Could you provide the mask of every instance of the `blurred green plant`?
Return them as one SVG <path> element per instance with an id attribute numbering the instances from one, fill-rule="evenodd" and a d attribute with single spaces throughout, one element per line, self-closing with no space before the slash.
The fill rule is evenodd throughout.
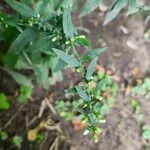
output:
<path id="1" fill-rule="evenodd" d="M 21 145 L 23 141 L 23 137 L 21 136 L 15 135 L 12 140 L 12 142 L 16 147 L 21 148 Z"/>
<path id="2" fill-rule="evenodd" d="M 149 15 L 150 10 L 150 6 L 139 3 L 137 0 L 114 0 L 112 4 L 109 8 L 107 12 L 106 17 L 104 23 L 104 25 L 108 24 L 110 22 L 119 14 L 122 9 L 127 8 L 128 8 L 126 14 L 126 16 L 128 16 L 135 13 L 140 12 L 147 12 Z M 81 10 L 80 17 L 82 17 L 92 12 L 96 9 L 100 7 L 102 5 L 104 4 L 102 3 L 108 0 L 103 1 L 105 0 L 86 0 Z"/>
<path id="3" fill-rule="evenodd" d="M 40 144 L 44 139 L 45 138 L 44 134 L 40 133 L 37 134 L 36 143 Z"/>
<path id="4" fill-rule="evenodd" d="M 55 103 L 55 107 L 56 111 L 60 114 L 59 115 L 67 120 L 72 120 L 75 115 L 76 117 L 79 107 L 80 109 L 83 105 L 84 104 L 82 99 L 78 99 L 80 100 L 76 100 L 71 102 L 72 101 L 68 101 L 64 102 L 63 100 L 57 100 Z"/>
<path id="5" fill-rule="evenodd" d="M 0 93 L 0 108 L 1 110 L 5 110 L 9 109 L 10 105 L 10 103 L 7 97 L 4 93 Z"/>
<path id="6" fill-rule="evenodd" d="M 5 131 L 0 131 L 0 139 L 3 141 L 7 140 L 9 136 L 7 132 Z"/>
<path id="7" fill-rule="evenodd" d="M 147 140 L 150 140 L 150 126 L 148 125 L 144 125 L 142 128 L 142 137 Z"/>
<path id="8" fill-rule="evenodd" d="M 26 102 L 31 96 L 32 92 L 32 88 L 27 86 L 22 85 L 19 90 L 19 93 L 18 100 L 21 104 L 22 103 Z"/>
<path id="9" fill-rule="evenodd" d="M 139 95 L 143 96 L 148 99 L 150 98 L 150 78 L 146 77 L 148 78 L 146 78 L 142 81 L 137 84 L 136 86 L 132 87 L 132 90 L 131 91 L 133 95 Z"/>
<path id="10" fill-rule="evenodd" d="M 137 120 L 142 121 L 144 117 L 144 115 L 141 108 L 140 103 L 139 104 L 138 100 L 134 99 L 131 99 L 130 102 L 130 106 L 132 110 L 132 111 L 134 114 Z"/>

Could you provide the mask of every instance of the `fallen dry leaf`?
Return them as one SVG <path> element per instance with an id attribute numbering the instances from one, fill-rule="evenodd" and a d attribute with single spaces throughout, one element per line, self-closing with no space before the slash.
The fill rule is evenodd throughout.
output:
<path id="1" fill-rule="evenodd" d="M 113 73 L 113 71 L 109 70 L 107 70 L 106 73 L 108 75 L 112 75 Z"/>
<path id="2" fill-rule="evenodd" d="M 113 80 L 117 82 L 120 82 L 121 80 L 121 78 L 117 75 L 113 75 L 111 76 L 112 80 Z"/>
<path id="3" fill-rule="evenodd" d="M 42 121 L 35 127 L 35 128 L 28 131 L 28 135 L 27 136 L 29 141 L 35 141 L 37 137 L 38 132 L 45 127 L 46 122 Z"/>
<path id="4" fill-rule="evenodd" d="M 79 117 L 75 117 L 72 121 L 73 126 L 74 130 L 78 132 L 82 130 L 83 129 L 83 125 L 80 118 Z"/>
<path id="5" fill-rule="evenodd" d="M 132 70 L 132 73 L 133 77 L 137 79 L 141 78 L 141 72 L 140 68 L 136 67 Z"/>
<path id="6" fill-rule="evenodd" d="M 129 32 L 128 28 L 123 25 L 120 26 L 121 31 L 125 34 L 128 34 Z"/>
<path id="7" fill-rule="evenodd" d="M 96 65 L 96 72 L 100 71 L 105 72 L 105 71 L 104 67 L 100 65 Z"/>
<path id="8" fill-rule="evenodd" d="M 122 56 L 122 53 L 120 52 L 116 52 L 112 55 L 117 58 L 118 58 Z"/>
<path id="9" fill-rule="evenodd" d="M 105 97 L 109 96 L 109 92 L 107 91 L 106 91 L 102 93 L 102 96 Z"/>
<path id="10" fill-rule="evenodd" d="M 125 95 L 128 96 L 131 92 L 131 90 L 132 86 L 130 85 L 128 85 L 125 91 Z"/>
<path id="11" fill-rule="evenodd" d="M 28 131 L 28 136 L 27 136 L 29 141 L 35 141 L 37 137 L 38 130 L 36 129 L 32 129 Z"/>

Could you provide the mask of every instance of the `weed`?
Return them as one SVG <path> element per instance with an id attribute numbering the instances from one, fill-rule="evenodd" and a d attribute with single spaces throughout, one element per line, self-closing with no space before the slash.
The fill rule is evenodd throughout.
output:
<path id="1" fill-rule="evenodd" d="M 143 96 L 147 99 L 149 99 L 150 97 L 150 77 L 149 79 L 148 77 L 143 80 L 145 81 L 140 81 L 137 85 L 133 87 L 131 91 L 133 95 L 139 95 Z"/>
<path id="2" fill-rule="evenodd" d="M 71 120 L 76 116 L 80 117 L 81 120 L 84 126 L 85 130 L 83 134 L 86 135 L 87 133 L 91 133 L 92 134 L 95 141 L 97 142 L 98 138 L 98 134 L 100 133 L 101 129 L 99 128 L 99 124 L 105 123 L 104 115 L 110 112 L 110 107 L 113 106 L 114 102 L 114 98 L 116 94 L 117 90 L 117 85 L 113 82 L 109 76 L 104 73 L 100 71 L 96 72 L 93 77 L 89 82 L 85 83 L 87 84 L 80 83 L 78 87 L 76 86 L 73 88 L 66 90 L 66 92 L 70 93 L 72 96 L 76 94 L 78 94 L 82 98 L 78 100 L 68 101 L 65 102 L 61 100 L 57 100 L 55 104 L 55 109 L 56 107 L 57 112 L 59 112 L 60 116 L 65 118 L 67 120 Z"/>
<path id="3" fill-rule="evenodd" d="M 5 131 L 1 131 L 0 134 L 0 139 L 4 141 L 8 139 L 8 137 L 9 137 L 7 132 Z"/>
<path id="4" fill-rule="evenodd" d="M 15 135 L 12 140 L 13 143 L 16 147 L 21 148 L 21 144 L 23 141 L 23 140 L 22 136 Z"/>
<path id="5" fill-rule="evenodd" d="M 148 125 L 144 125 L 142 128 L 142 137 L 147 140 L 150 140 L 150 126 Z"/>
<path id="6" fill-rule="evenodd" d="M 10 103 L 6 95 L 2 93 L 0 93 L 0 109 L 5 110 L 6 110 L 10 107 Z"/>
<path id="7" fill-rule="evenodd" d="M 141 107 L 138 101 L 139 100 L 133 99 L 131 99 L 130 102 L 130 104 L 132 111 L 137 119 L 137 120 L 141 121 L 142 119 L 143 121 L 144 115 L 142 111 Z"/>
<path id="8" fill-rule="evenodd" d="M 99 72 L 99 75 L 93 77 L 99 54 L 100 55 L 107 48 L 92 48 L 92 47 L 88 39 L 84 36 L 79 34 L 72 23 L 71 14 L 74 2 L 70 0 L 58 0 L 44 1 L 40 0 L 35 3 L 33 9 L 22 3 L 15 0 L 4 0 L 15 12 L 12 11 L 12 15 L 0 12 L 0 41 L 2 45 L 0 53 L 1 69 L 2 69 L 12 76 L 16 82 L 20 85 L 18 101 L 20 102 L 24 102 L 30 97 L 33 87 L 33 83 L 35 80 L 46 89 L 48 89 L 50 84 L 54 84 L 62 78 L 60 71 L 67 67 L 75 68 L 76 71 L 81 73 L 83 80 L 77 85 L 73 86 L 70 90 L 74 94 L 78 94 L 81 98 L 83 102 L 83 107 L 79 109 L 83 123 L 86 127 L 86 135 L 90 130 L 96 142 L 98 139 L 98 135 L 100 132 L 99 124 L 103 123 L 104 119 L 103 115 L 108 111 L 108 105 L 113 104 L 113 99 L 110 95 L 108 99 L 108 104 L 104 104 L 105 98 L 109 95 L 106 91 L 111 91 L 111 93 L 114 97 L 117 87 L 112 82 L 112 80 L 107 76 L 103 77 L 103 73 Z M 129 6 L 127 14 L 128 15 L 132 14 L 138 11 L 145 11 L 149 12 L 149 8 L 145 6 L 138 6 L 135 0 L 115 0 L 111 7 L 108 10 L 104 24 L 107 24 L 115 18 L 124 7 Z M 82 17 L 92 12 L 102 4 L 102 0 L 98 0 L 94 1 L 86 0 L 81 12 L 80 17 Z M 8 109 L 10 106 L 8 99 L 4 94 L 0 94 L 0 109 Z M 13 141 L 19 148 L 22 141 L 20 136 L 16 136 Z M 74 114 L 64 113 L 60 115 L 70 119 Z M 78 51 L 78 47 L 82 47 L 84 46 L 86 50 L 84 56 L 81 51 Z M 66 112 L 66 104 L 62 104 L 58 107 L 62 107 Z M 81 105 L 70 104 L 76 109 Z M 29 5 L 29 1 L 24 0 L 25 3 Z M 100 75 L 100 78 L 96 77 Z"/>
<path id="9" fill-rule="evenodd" d="M 21 103 L 26 102 L 29 97 L 30 99 L 32 92 L 32 88 L 22 85 L 19 90 L 18 102 L 19 101 Z"/>

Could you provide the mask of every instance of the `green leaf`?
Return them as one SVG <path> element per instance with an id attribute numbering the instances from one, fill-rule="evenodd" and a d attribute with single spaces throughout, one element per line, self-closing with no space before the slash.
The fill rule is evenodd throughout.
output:
<path id="1" fill-rule="evenodd" d="M 96 102 L 98 103 L 94 104 L 93 111 L 94 109 L 94 112 L 100 113 L 101 111 L 101 109 L 103 105 L 102 103 Z"/>
<path id="2" fill-rule="evenodd" d="M 58 59 L 58 61 L 55 66 L 53 70 L 55 72 L 57 72 L 63 70 L 67 65 L 68 64 L 61 59 Z"/>
<path id="3" fill-rule="evenodd" d="M 51 18 L 55 16 L 59 15 L 60 11 L 62 12 L 62 3 L 65 1 L 63 0 L 40 0 L 36 1 L 36 2 L 34 6 L 35 10 L 35 11 L 43 16 L 45 17 L 43 18 Z"/>
<path id="4" fill-rule="evenodd" d="M 7 140 L 9 136 L 7 132 L 5 131 L 1 131 L 0 134 L 0 139 L 4 141 L 5 140 Z"/>
<path id="5" fill-rule="evenodd" d="M 12 71 L 8 71 L 8 72 L 14 79 L 19 85 L 25 85 L 31 87 L 33 87 L 33 85 L 30 79 L 29 79 L 24 75 L 21 74 L 17 72 Z"/>
<path id="6" fill-rule="evenodd" d="M 97 92 L 101 91 L 106 84 L 107 84 L 107 80 L 105 79 L 104 79 L 100 81 L 96 84 L 96 87 L 94 91 L 94 95 L 98 93 Z"/>
<path id="7" fill-rule="evenodd" d="M 76 37 L 75 39 L 75 43 L 81 46 L 90 46 L 90 42 L 89 41 L 86 37 L 81 35 L 81 36 Z"/>
<path id="8" fill-rule="evenodd" d="M 27 86 L 22 85 L 19 90 L 19 92 L 18 101 L 21 103 L 27 102 L 26 101 L 29 97 L 30 99 L 30 97 L 32 93 L 32 88 Z"/>
<path id="9" fill-rule="evenodd" d="M 67 38 L 70 38 L 74 36 L 74 27 L 72 23 L 71 16 L 71 7 L 67 7 L 64 12 L 63 17 L 63 30 Z"/>
<path id="10" fill-rule="evenodd" d="M 143 5 L 145 6 L 142 6 L 139 8 L 146 12 L 150 12 L 150 5 Z"/>
<path id="11" fill-rule="evenodd" d="M 84 136 L 88 134 L 90 132 L 87 128 L 83 133 Z"/>
<path id="12" fill-rule="evenodd" d="M 44 51 L 45 48 L 49 47 L 50 43 L 48 39 L 44 38 L 40 38 L 39 40 L 33 42 L 33 43 L 30 47 L 25 50 L 25 51 L 35 53 L 35 52 L 39 52 L 40 50 Z"/>
<path id="13" fill-rule="evenodd" d="M 42 1 L 44 0 L 40 0 L 36 2 L 35 7 L 35 11 L 39 13 L 43 13 L 47 7 L 50 2 L 50 0 L 46 0 Z"/>
<path id="14" fill-rule="evenodd" d="M 134 99 L 132 99 L 130 103 L 131 107 L 133 111 L 133 112 L 137 112 L 135 111 L 139 108 L 137 107 L 140 107 L 138 101 Z"/>
<path id="15" fill-rule="evenodd" d="M 90 63 L 88 67 L 87 68 L 86 79 L 89 80 L 90 80 L 94 72 L 96 64 L 97 64 L 98 57 L 95 57 Z"/>
<path id="16" fill-rule="evenodd" d="M 52 73 L 52 75 L 49 79 L 50 86 L 51 85 L 53 85 L 57 83 L 55 82 L 59 82 L 63 80 L 63 76 L 61 71 L 56 72 Z"/>
<path id="17" fill-rule="evenodd" d="M 90 13 L 95 10 L 95 9 L 99 7 L 99 6 L 102 2 L 102 0 L 86 0 L 86 1 L 81 11 L 80 17 L 82 17 Z"/>
<path id="18" fill-rule="evenodd" d="M 5 110 L 7 110 L 10 106 L 9 100 L 8 99 L 6 95 L 2 93 L 0 93 L 0 109 Z"/>
<path id="19" fill-rule="evenodd" d="M 36 17 L 37 14 L 34 12 L 35 11 L 24 4 L 19 2 L 15 0 L 5 0 L 6 3 L 10 6 L 16 11 L 22 15 L 28 17 Z"/>
<path id="20" fill-rule="evenodd" d="M 101 108 L 101 114 L 104 115 L 109 113 L 110 111 L 110 106 L 109 108 L 108 104 L 104 104 Z"/>
<path id="21" fill-rule="evenodd" d="M 86 92 L 79 87 L 77 86 L 75 87 L 80 97 L 87 102 L 91 99 L 90 98 Z"/>
<path id="22" fill-rule="evenodd" d="M 19 53 L 19 52 L 24 50 L 26 45 L 33 41 L 34 41 L 37 36 L 37 33 L 35 31 L 28 28 L 22 32 L 16 39 L 12 44 L 9 49 L 9 53 L 10 52 L 14 53 L 13 52 Z"/>
<path id="23" fill-rule="evenodd" d="M 103 52 L 105 51 L 105 48 L 98 48 L 94 49 L 90 51 L 85 55 L 81 58 L 84 60 L 88 60 L 93 59 L 98 56 Z"/>
<path id="24" fill-rule="evenodd" d="M 39 64 L 35 66 L 34 65 L 34 70 L 36 77 L 37 80 L 39 84 L 40 84 L 46 89 L 48 89 L 49 85 L 48 79 L 49 75 L 49 67 L 46 62 L 44 63 Z"/>
<path id="25" fill-rule="evenodd" d="M 72 88 L 66 89 L 65 92 L 70 95 L 72 94 L 73 95 L 77 93 L 76 88 L 74 87 Z"/>
<path id="26" fill-rule="evenodd" d="M 14 69 L 16 64 L 17 64 L 18 59 L 18 55 L 12 52 L 7 52 L 9 53 L 3 54 L 2 60 L 4 64 L 8 67 L 13 69 L 13 67 Z M 10 60 L 11 60 L 11 61 L 10 62 Z"/>
<path id="27" fill-rule="evenodd" d="M 89 120 L 92 125 L 94 125 L 96 121 L 93 113 L 89 113 L 88 116 Z"/>
<path id="28" fill-rule="evenodd" d="M 61 0 L 62 2 L 60 6 L 64 7 L 65 8 L 70 7 L 68 6 L 73 6 L 74 3 L 73 0 L 62 0 L 64 1 Z"/>
<path id="29" fill-rule="evenodd" d="M 16 134 L 13 138 L 13 144 L 18 147 L 20 148 L 21 146 L 21 142 L 22 144 L 23 140 L 22 136 L 18 136 Z"/>
<path id="30" fill-rule="evenodd" d="M 60 59 L 61 59 L 66 63 L 72 67 L 77 67 L 81 66 L 80 62 L 79 62 L 74 58 L 70 56 L 64 52 L 60 50 L 56 49 L 53 48 L 53 50 L 57 55 Z"/>
<path id="31" fill-rule="evenodd" d="M 127 14 L 127 16 L 135 13 L 139 10 L 137 6 L 136 0 L 130 0 L 129 2 L 129 6 Z"/>
<path id="32" fill-rule="evenodd" d="M 127 5 L 128 1 L 129 0 L 115 0 L 115 1 L 111 7 L 110 6 L 109 12 L 108 10 L 104 23 L 105 26 L 107 24 L 115 18 L 123 8 Z"/>
<path id="33" fill-rule="evenodd" d="M 15 67 L 17 70 L 24 69 L 32 69 L 32 67 L 31 62 L 29 65 L 29 61 L 28 63 L 27 59 L 24 54 L 20 54 L 19 57 L 19 58 L 15 66 Z M 9 60 L 10 60 L 10 59 L 9 58 Z"/>
<path id="34" fill-rule="evenodd" d="M 143 130 L 142 135 L 143 138 L 149 140 L 150 138 L 150 126 L 146 125 L 144 125 L 142 129 Z"/>

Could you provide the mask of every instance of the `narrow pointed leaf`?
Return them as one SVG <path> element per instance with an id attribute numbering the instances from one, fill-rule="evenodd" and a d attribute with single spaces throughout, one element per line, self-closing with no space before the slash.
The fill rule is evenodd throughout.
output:
<path id="1" fill-rule="evenodd" d="M 129 0 L 115 0 L 115 1 L 111 7 L 110 6 L 109 12 L 108 10 L 104 23 L 105 26 L 107 24 L 115 18 L 123 8 L 127 5 L 128 1 Z"/>
<path id="2" fill-rule="evenodd" d="M 84 36 L 80 36 L 76 38 L 75 39 L 75 43 L 81 46 L 90 46 L 90 43 L 88 39 Z"/>
<path id="3" fill-rule="evenodd" d="M 90 63 L 88 67 L 87 66 L 87 70 L 86 79 L 89 80 L 90 80 L 90 79 L 92 76 L 94 72 L 95 68 L 98 58 L 99 57 L 95 57 Z"/>
<path id="4" fill-rule="evenodd" d="M 101 91 L 103 87 L 107 84 L 107 81 L 104 79 L 98 82 L 94 91 L 94 95 L 95 94 L 99 91 Z"/>
<path id="5" fill-rule="evenodd" d="M 35 66 L 34 65 L 34 70 L 36 77 L 37 80 L 39 84 L 40 84 L 46 89 L 48 89 L 49 85 L 48 79 L 49 75 L 49 68 L 47 64 L 45 63 L 41 63 L 43 64 L 39 64 Z"/>
<path id="6" fill-rule="evenodd" d="M 0 110 L 5 110 L 9 109 L 10 105 L 10 103 L 6 95 L 2 93 L 0 93 Z"/>
<path id="7" fill-rule="evenodd" d="M 74 27 L 72 23 L 71 16 L 71 7 L 67 7 L 63 15 L 63 30 L 67 38 L 70 38 L 74 36 Z"/>
<path id="8" fill-rule="evenodd" d="M 54 68 L 53 71 L 56 72 L 63 70 L 67 65 L 67 63 L 66 63 L 61 59 L 59 59 Z"/>
<path id="9" fill-rule="evenodd" d="M 84 55 L 82 59 L 85 60 L 90 60 L 98 56 L 103 52 L 105 51 L 105 48 L 98 48 L 94 49 L 90 51 L 85 55 Z"/>
<path id="10" fill-rule="evenodd" d="M 81 11 L 80 17 L 82 17 L 92 12 L 93 11 L 97 8 L 98 8 L 102 1 L 103 0 L 86 0 L 86 1 Z"/>
<path id="11" fill-rule="evenodd" d="M 33 85 L 30 79 L 23 75 L 17 72 L 11 71 L 7 72 L 12 76 L 17 83 L 21 85 L 25 85 L 31 87 L 33 87 Z"/>
<path id="12" fill-rule="evenodd" d="M 83 100 L 88 101 L 90 100 L 90 98 L 86 92 L 79 87 L 77 86 L 75 87 L 79 95 Z"/>
<path id="13" fill-rule="evenodd" d="M 12 44 L 9 49 L 9 51 L 17 53 L 19 53 L 19 52 L 24 50 L 26 45 L 30 43 L 31 42 L 36 38 L 37 34 L 34 30 L 28 29 L 25 30 L 21 33 L 20 34 Z"/>
<path id="14" fill-rule="evenodd" d="M 60 50 L 56 49 L 53 48 L 53 50 L 57 55 L 57 56 L 65 62 L 72 67 L 76 67 L 81 66 L 80 62 L 79 62 L 74 58 L 71 56 Z"/>
<path id="15" fill-rule="evenodd" d="M 15 0 L 5 0 L 6 3 L 16 11 L 22 15 L 28 17 L 36 17 L 36 15 L 35 11 L 24 4 L 19 2 Z"/>
<path id="16" fill-rule="evenodd" d="M 49 40 L 42 38 L 41 38 L 37 41 L 33 42 L 33 43 L 30 47 L 25 50 L 27 52 L 33 52 L 33 53 L 37 52 L 41 50 L 44 51 L 44 49 L 48 47 L 50 44 Z"/>
<path id="17" fill-rule="evenodd" d="M 129 6 L 127 14 L 127 16 L 132 14 L 138 11 L 138 9 L 137 5 L 136 0 L 130 0 L 129 2 Z"/>

